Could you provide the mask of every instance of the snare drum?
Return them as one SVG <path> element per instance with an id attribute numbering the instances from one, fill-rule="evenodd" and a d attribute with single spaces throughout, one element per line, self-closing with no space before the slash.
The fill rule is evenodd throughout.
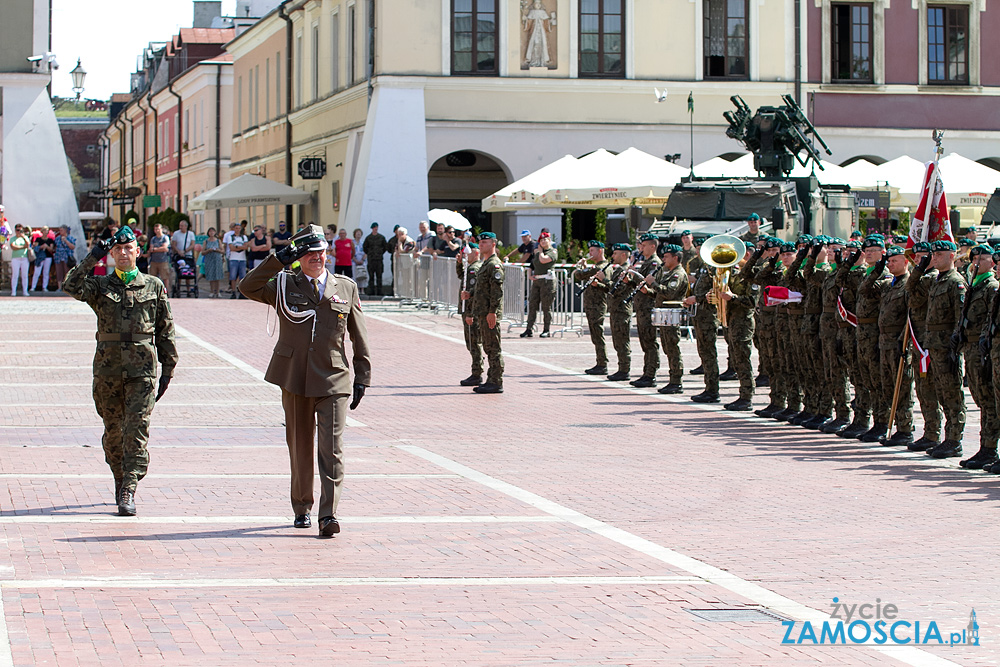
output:
<path id="1" fill-rule="evenodd" d="M 652 322 L 653 326 L 680 326 L 682 315 L 685 309 L 679 308 L 654 308 L 652 311 Z"/>

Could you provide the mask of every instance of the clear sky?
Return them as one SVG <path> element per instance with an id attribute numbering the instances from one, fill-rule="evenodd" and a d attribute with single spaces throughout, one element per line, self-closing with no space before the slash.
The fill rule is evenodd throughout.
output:
<path id="1" fill-rule="evenodd" d="M 53 75 L 52 95 L 73 96 L 70 72 L 79 58 L 87 73 L 83 98 L 108 100 L 113 92 L 130 92 L 130 74 L 136 71 L 137 59 L 149 42 L 168 42 L 181 28 L 192 26 L 193 2 L 188 0 L 53 0 L 52 50 L 60 67 Z M 223 15 L 231 16 L 235 12 L 236 0 L 222 0 Z"/>

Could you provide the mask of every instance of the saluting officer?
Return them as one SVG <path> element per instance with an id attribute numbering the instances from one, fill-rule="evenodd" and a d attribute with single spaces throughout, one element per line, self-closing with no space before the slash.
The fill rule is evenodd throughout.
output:
<path id="1" fill-rule="evenodd" d="M 678 309 L 690 291 L 689 279 L 681 263 L 683 252 L 682 248 L 675 244 L 669 244 L 664 247 L 664 253 L 662 258 L 663 268 L 658 279 L 654 280 L 647 276 L 647 290 L 651 290 L 656 294 L 655 304 L 657 308 L 672 306 Z M 660 339 L 668 362 L 669 372 L 669 383 L 657 391 L 663 394 L 674 394 L 681 393 L 683 389 L 683 363 L 680 348 L 680 326 L 661 326 L 660 331 Z"/>
<path id="2" fill-rule="evenodd" d="M 878 318 L 879 336 L 879 351 L 881 359 L 881 384 L 880 393 L 885 399 L 890 411 L 901 359 L 903 364 L 903 370 L 894 420 L 897 432 L 880 440 L 884 446 L 905 446 L 913 442 L 913 375 L 907 327 L 909 309 L 906 286 L 909 273 L 909 263 L 902 248 L 891 245 L 886 251 L 886 266 L 891 276 L 887 287 L 882 292 Z"/>
<path id="3" fill-rule="evenodd" d="M 501 332 L 498 322 L 502 317 L 504 272 L 502 264 L 496 254 L 496 235 L 491 232 L 484 232 L 479 235 L 479 248 L 482 261 L 477 273 L 473 293 L 462 295 L 467 299 L 471 297 L 472 313 L 465 316 L 466 324 L 478 323 L 483 350 L 488 360 L 487 383 L 474 387 L 473 392 L 484 394 L 503 392 L 503 375 L 504 365 L 501 347 Z"/>
<path id="4" fill-rule="evenodd" d="M 640 288 L 634 297 L 634 308 L 636 316 L 637 332 L 641 348 L 644 354 L 643 372 L 641 377 L 629 383 L 636 387 L 652 387 L 656 385 L 655 377 L 659 367 L 659 352 L 656 329 L 652 323 L 652 312 L 655 302 L 655 295 L 647 289 Z M 639 239 L 639 247 L 642 257 L 636 269 L 645 279 L 645 285 L 651 285 L 657 278 L 663 261 L 657 256 L 658 237 L 654 234 L 644 232 Z"/>
<path id="5" fill-rule="evenodd" d="M 468 243 L 465 249 L 464 260 L 460 257 L 456 262 L 456 269 L 460 280 L 460 284 L 464 283 L 464 288 L 460 288 L 459 313 L 462 317 L 464 338 L 472 359 L 471 375 L 458 383 L 462 386 L 477 386 L 482 384 L 483 364 L 482 342 L 478 322 L 466 323 L 467 315 L 472 315 L 471 303 L 467 295 L 471 295 L 474 291 L 476 276 L 482 263 L 479 257 L 479 247 L 477 243 Z"/>
<path id="6" fill-rule="evenodd" d="M 779 343 L 775 323 L 776 307 L 765 305 L 760 308 L 759 325 L 756 336 L 758 347 L 760 368 L 768 376 L 769 396 L 769 404 L 764 408 L 758 409 L 754 414 L 769 418 L 786 409 L 785 390 L 777 367 L 778 347 Z M 777 277 L 770 269 L 764 277 L 765 267 L 777 256 L 781 245 L 781 240 L 767 236 L 758 243 L 755 250 L 739 272 L 745 280 L 761 287 L 762 291 L 767 287 L 777 284 Z"/>
<path id="7" fill-rule="evenodd" d="M 879 317 L 882 294 L 889 288 L 890 279 L 885 269 L 887 261 L 885 254 L 884 239 L 879 235 L 871 235 L 863 241 L 863 251 L 867 265 L 866 274 L 859 286 L 855 306 L 855 313 L 858 319 L 856 334 L 858 361 L 858 381 L 866 388 L 873 415 L 873 426 L 856 438 L 864 442 L 878 442 L 887 435 L 891 393 L 887 397 L 883 389 L 880 355 L 880 340 Z"/>
<path id="8" fill-rule="evenodd" d="M 871 429 L 871 397 L 866 385 L 861 383 L 859 365 L 869 361 L 864 361 L 858 356 L 855 326 L 838 313 L 838 343 L 846 364 L 849 379 L 854 389 L 854 419 L 850 425 L 836 434 L 840 437 L 857 438 Z M 857 291 L 865 275 L 864 257 L 860 242 L 853 240 L 847 243 L 842 256 L 844 261 L 838 264 L 835 279 L 836 286 L 839 291 L 838 309 L 842 307 L 845 313 L 853 315 L 856 309 Z"/>
<path id="9" fill-rule="evenodd" d="M 72 297 L 89 305 L 97 315 L 97 343 L 93 366 L 93 395 L 96 408 L 105 425 L 102 443 L 106 460 L 113 474 L 118 515 L 131 516 L 136 514 L 134 498 L 138 482 L 146 475 L 149 462 L 147 447 L 150 417 L 155 403 L 165 392 L 178 362 L 172 316 L 164 285 L 158 278 L 142 274 L 135 266 L 139 251 L 134 232 L 125 225 L 112 238 L 96 242 L 87 257 L 66 276 L 62 289 Z M 110 251 L 117 267 L 111 275 L 91 276 L 92 270 Z M 158 362 L 162 367 L 158 388 L 154 393 Z"/>
<path id="10" fill-rule="evenodd" d="M 596 358 L 596 365 L 584 371 L 589 375 L 607 375 L 607 365 L 608 361 L 604 331 L 604 324 L 607 308 L 609 280 L 604 272 L 613 263 L 605 257 L 605 246 L 603 242 L 592 240 L 588 244 L 589 261 L 593 262 L 593 266 L 577 269 L 574 273 L 574 282 L 584 282 L 583 295 L 583 308 L 588 324 L 591 340 L 595 348 Z M 598 278 L 597 273 L 601 273 L 602 277 Z"/>
<path id="11" fill-rule="evenodd" d="M 612 245 L 612 259 L 613 265 L 610 271 L 602 270 L 596 274 L 599 279 L 609 279 L 608 312 L 613 346 L 617 357 L 617 372 L 608 376 L 608 380 L 615 381 L 629 380 L 630 370 L 630 356 L 631 352 L 630 337 L 632 309 L 631 302 L 624 301 L 633 288 L 628 261 L 632 251 L 631 245 L 624 243 L 617 243 Z"/>
<path id="12" fill-rule="evenodd" d="M 725 410 L 736 411 L 751 411 L 754 392 L 753 372 L 750 359 L 755 325 L 755 311 L 761 291 L 759 286 L 745 279 L 740 271 L 734 271 L 729 282 L 728 289 L 719 296 L 727 302 L 727 340 L 729 351 L 739 382 L 739 396 L 737 400 L 724 405 Z M 740 269 L 749 260 L 748 255 L 744 254 L 740 264 Z"/>

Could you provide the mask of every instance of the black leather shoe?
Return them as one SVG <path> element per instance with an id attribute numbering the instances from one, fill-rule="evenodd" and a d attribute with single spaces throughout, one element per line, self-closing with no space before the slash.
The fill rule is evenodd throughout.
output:
<path id="1" fill-rule="evenodd" d="M 754 381 L 756 387 L 760 388 L 761 387 L 769 387 L 769 377 L 764 374 L 758 374 Z"/>
<path id="2" fill-rule="evenodd" d="M 855 439 L 868 431 L 870 428 L 867 418 L 861 421 L 856 421 L 846 428 L 836 434 L 838 437 Z"/>
<path id="3" fill-rule="evenodd" d="M 863 442 L 870 442 L 872 443 L 881 441 L 888 433 L 888 425 L 884 423 L 875 423 L 872 428 L 857 438 Z"/>
<path id="4" fill-rule="evenodd" d="M 531 329 L 527 329 L 519 335 L 522 338 L 529 338 L 533 336 L 533 333 Z"/>
<path id="5" fill-rule="evenodd" d="M 912 432 L 902 432 L 898 431 L 890 437 L 884 438 L 880 441 L 883 446 L 907 446 L 914 442 Z"/>
<path id="6" fill-rule="evenodd" d="M 117 505 L 118 507 L 118 516 L 136 516 L 136 508 L 134 500 L 134 490 L 123 488 L 120 493 Z"/>
<path id="7" fill-rule="evenodd" d="M 737 380 L 738 376 L 735 370 L 730 369 L 726 369 L 719 377 L 720 381 L 726 381 Z"/>
<path id="8" fill-rule="evenodd" d="M 775 414 L 772 418 L 779 421 L 786 421 L 801 411 L 797 408 L 785 408 L 785 409 Z"/>
<path id="9" fill-rule="evenodd" d="M 469 377 L 459 382 L 461 386 L 478 386 L 482 384 L 482 377 L 478 375 L 470 375 Z"/>
<path id="10" fill-rule="evenodd" d="M 968 459 L 960 461 L 959 465 L 966 469 L 975 470 L 988 468 L 999 461 L 996 449 L 985 449 L 981 448 L 975 455 Z"/>
<path id="11" fill-rule="evenodd" d="M 607 375 L 607 366 L 595 365 L 594 367 L 584 370 L 585 374 L 592 375 Z"/>
<path id="12" fill-rule="evenodd" d="M 833 418 L 829 415 L 815 415 L 810 419 L 801 423 L 800 426 L 809 430 L 818 430 Z"/>
<path id="13" fill-rule="evenodd" d="M 947 439 L 932 449 L 928 449 L 926 453 L 933 458 L 938 459 L 960 457 L 962 453 L 962 446 L 960 442 L 956 440 Z"/>
<path id="14" fill-rule="evenodd" d="M 823 433 L 832 434 L 837 434 L 849 425 L 850 421 L 846 418 L 836 418 L 820 426 L 818 430 Z"/>
<path id="15" fill-rule="evenodd" d="M 311 522 L 310 518 L 308 514 L 303 514 L 299 515 L 296 515 L 294 521 L 293 526 L 296 528 L 308 528 L 311 526 Z"/>
<path id="16" fill-rule="evenodd" d="M 694 375 L 703 375 L 704 373 L 703 367 L 700 365 L 696 368 L 692 369 L 689 373 L 689 374 Z"/>
<path id="17" fill-rule="evenodd" d="M 542 338 L 547 338 L 551 337 L 551 333 L 547 330 L 543 330 L 540 335 L 539 337 Z"/>
<path id="18" fill-rule="evenodd" d="M 690 400 L 700 403 L 720 403 L 720 395 L 717 393 L 711 393 L 707 391 L 703 391 L 702 393 L 692 396 Z"/>
<path id="19" fill-rule="evenodd" d="M 917 452 L 926 451 L 935 447 L 940 443 L 936 440 L 927 438 L 926 434 L 914 442 L 910 443 L 907 447 L 908 450 Z"/>
<path id="20" fill-rule="evenodd" d="M 646 376 L 642 376 L 637 379 L 630 382 L 630 386 L 631 385 L 638 388 L 648 388 L 656 386 L 656 383 L 654 378 Z"/>
<path id="21" fill-rule="evenodd" d="M 658 393 L 665 394 L 679 394 L 683 392 L 683 388 L 682 384 L 678 383 L 670 383 L 658 389 Z"/>
<path id="22" fill-rule="evenodd" d="M 752 408 L 752 403 L 750 399 L 741 398 L 724 405 L 724 409 L 731 411 L 750 411 Z"/>
<path id="23" fill-rule="evenodd" d="M 611 381 L 623 381 L 629 379 L 629 373 L 621 371 L 619 371 L 611 375 L 607 376 L 607 379 Z"/>
<path id="24" fill-rule="evenodd" d="M 772 403 L 763 408 L 756 410 L 755 414 L 763 418 L 773 418 L 773 416 L 779 412 L 785 408 L 783 408 Z"/>
<path id="25" fill-rule="evenodd" d="M 488 394 L 503 393 L 503 389 L 502 385 L 489 382 L 486 383 L 473 388 L 473 392 L 481 394 Z"/>
<path id="26" fill-rule="evenodd" d="M 319 535 L 322 537 L 332 537 L 340 532 L 340 527 L 339 523 L 335 517 L 324 517 L 319 519 Z"/>

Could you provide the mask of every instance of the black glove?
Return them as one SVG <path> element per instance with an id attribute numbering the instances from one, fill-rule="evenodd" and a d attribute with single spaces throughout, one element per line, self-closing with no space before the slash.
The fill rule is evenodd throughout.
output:
<path id="1" fill-rule="evenodd" d="M 167 375 L 161 375 L 159 382 L 157 394 L 154 401 L 158 401 L 164 394 L 170 382 L 171 376 Z"/>
<path id="2" fill-rule="evenodd" d="M 896 342 L 897 355 L 901 357 L 904 355 L 905 349 L 905 338 L 899 338 Z"/>
<path id="3" fill-rule="evenodd" d="M 96 241 L 90 253 L 95 259 L 100 260 L 104 258 L 115 244 L 114 237 L 108 239 Z"/>
<path id="4" fill-rule="evenodd" d="M 925 272 L 928 267 L 931 260 L 931 254 L 929 253 L 922 257 L 917 266 L 917 267 L 921 272 Z"/>
<path id="5" fill-rule="evenodd" d="M 308 245 L 298 246 L 291 244 L 275 252 L 276 258 L 285 266 L 289 266 L 309 252 Z"/>
<path id="6" fill-rule="evenodd" d="M 875 266 L 874 270 L 874 274 L 877 276 L 882 274 L 885 270 L 886 265 L 888 257 L 884 254 Z"/>
<path id="7" fill-rule="evenodd" d="M 779 259 L 779 255 L 776 254 L 769 259 L 767 263 L 768 268 L 773 270 L 777 263 Z"/>
<path id="8" fill-rule="evenodd" d="M 799 266 L 805 258 L 810 249 L 809 245 L 805 245 L 798 250 L 795 260 L 795 266 Z"/>
<path id="9" fill-rule="evenodd" d="M 855 250 L 848 259 L 848 266 L 853 267 L 857 262 L 862 254 L 861 250 Z"/>
<path id="10" fill-rule="evenodd" d="M 755 249 L 752 255 L 752 259 L 759 260 L 765 251 L 764 244 L 760 243 Z"/>
<path id="11" fill-rule="evenodd" d="M 980 354 L 984 364 L 985 365 L 987 359 L 989 358 L 991 350 L 991 341 L 989 334 L 985 333 L 980 336 L 978 344 Z"/>
<path id="12" fill-rule="evenodd" d="M 807 249 L 811 258 L 816 259 L 822 248 L 822 244 L 814 244 Z"/>
<path id="13" fill-rule="evenodd" d="M 353 398 L 351 403 L 349 406 L 349 410 L 353 410 L 358 406 L 365 394 L 366 389 L 365 385 L 355 383 L 353 386 Z"/>
<path id="14" fill-rule="evenodd" d="M 957 352 L 965 342 L 965 337 L 961 331 L 956 331 L 950 336 L 951 349 Z"/>
<path id="15" fill-rule="evenodd" d="M 842 250 L 838 249 L 834 251 L 834 258 L 835 262 L 838 266 L 842 264 Z"/>

